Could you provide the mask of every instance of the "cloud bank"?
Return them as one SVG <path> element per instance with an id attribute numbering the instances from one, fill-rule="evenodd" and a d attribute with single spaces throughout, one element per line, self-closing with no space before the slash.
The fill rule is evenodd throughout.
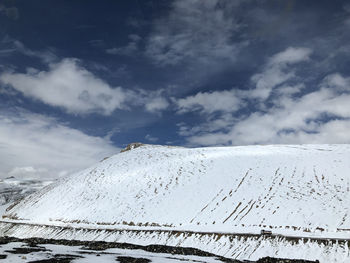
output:
<path id="1" fill-rule="evenodd" d="M 58 122 L 56 119 L 20 110 L 16 112 L 10 112 L 2 110 L 0 113 L 0 179 L 7 176 L 20 175 L 37 176 L 51 178 L 70 173 L 87 167 L 106 157 L 119 152 L 119 148 L 112 145 L 111 141 L 102 138 L 91 136 Z"/>

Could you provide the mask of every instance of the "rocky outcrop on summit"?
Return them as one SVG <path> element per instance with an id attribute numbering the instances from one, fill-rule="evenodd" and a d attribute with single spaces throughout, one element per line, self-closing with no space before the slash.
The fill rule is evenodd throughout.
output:
<path id="1" fill-rule="evenodd" d="M 132 143 L 128 144 L 125 148 L 120 151 L 121 153 L 124 152 L 129 151 L 133 149 L 135 149 L 142 146 L 144 146 L 146 145 L 141 143 L 135 142 L 137 143 Z"/>

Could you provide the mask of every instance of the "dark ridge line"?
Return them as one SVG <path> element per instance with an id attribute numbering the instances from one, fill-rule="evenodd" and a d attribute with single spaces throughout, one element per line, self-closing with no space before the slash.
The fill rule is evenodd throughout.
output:
<path id="1" fill-rule="evenodd" d="M 248 261 L 246 260 L 242 261 L 228 258 L 221 256 L 208 252 L 203 251 L 199 249 L 188 247 L 179 247 L 160 245 L 148 245 L 144 246 L 127 243 L 110 242 L 100 241 L 83 241 L 77 240 L 55 239 L 31 238 L 20 238 L 10 237 L 4 236 L 6 237 L 0 237 L 0 245 L 5 244 L 12 242 L 22 242 L 27 244 L 32 247 L 36 247 L 37 245 L 50 244 L 72 246 L 81 246 L 85 249 L 91 250 L 100 251 L 111 248 L 131 249 L 140 249 L 148 252 L 159 253 L 175 254 L 182 255 L 189 255 L 205 257 L 215 257 L 223 262 L 230 263 L 241 263 L 245 262 L 258 263 L 319 263 L 319 260 L 313 261 L 297 259 L 286 259 L 266 257 L 262 258 L 257 261 Z"/>

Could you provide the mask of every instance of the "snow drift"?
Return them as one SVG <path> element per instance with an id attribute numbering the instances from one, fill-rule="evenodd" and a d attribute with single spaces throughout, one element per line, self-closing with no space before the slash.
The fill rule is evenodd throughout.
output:
<path id="1" fill-rule="evenodd" d="M 197 148 L 193 149 L 175 147 L 144 145 L 121 153 L 104 160 L 96 165 L 69 177 L 64 178 L 12 205 L 3 216 L 3 221 L 14 223 L 22 223 L 45 226 L 78 227 L 87 229 L 142 231 L 142 239 L 122 237 L 123 242 L 149 242 L 166 243 L 170 238 L 166 239 L 152 233 L 153 239 L 144 236 L 147 231 L 194 233 L 207 236 L 203 242 L 181 242 L 201 249 L 213 250 L 213 246 L 221 246 L 215 249 L 217 253 L 242 259 L 255 259 L 259 256 L 275 256 L 280 251 L 291 249 L 297 242 L 288 242 L 288 238 L 298 238 L 306 242 L 314 240 L 313 246 L 304 245 L 304 250 L 298 248 L 293 255 L 286 252 L 279 256 L 296 256 L 307 259 L 331 259 L 340 262 L 349 258 L 348 238 L 350 233 L 350 145 L 287 145 Z M 256 236 L 251 240 L 260 240 L 255 250 L 248 253 L 231 253 L 236 241 L 228 238 L 225 242 L 208 242 L 212 233 L 226 235 L 259 235 L 261 230 L 270 230 L 274 237 Z M 17 230 L 3 230 L 3 234 L 23 235 L 30 236 L 30 226 L 19 225 Z M 83 232 L 75 238 L 90 240 L 91 234 L 84 236 Z M 273 244 L 268 240 L 281 234 L 281 242 L 274 240 Z M 314 241 L 318 240 L 340 240 L 328 244 Z M 43 231 L 37 231 L 35 235 L 44 236 Z M 118 241 L 121 237 L 117 235 L 113 241 Z M 179 233 L 178 240 L 183 238 Z"/>

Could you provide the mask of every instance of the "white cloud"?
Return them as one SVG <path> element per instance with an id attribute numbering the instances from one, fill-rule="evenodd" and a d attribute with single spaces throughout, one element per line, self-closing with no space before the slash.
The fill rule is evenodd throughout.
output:
<path id="1" fill-rule="evenodd" d="M 78 59 L 67 58 L 57 63 L 50 63 L 48 71 L 42 71 L 32 68 L 27 68 L 27 73 L 16 73 L 12 71 L 8 71 L 0 74 L 0 83 L 10 86 L 24 95 L 40 101 L 48 105 L 63 108 L 67 113 L 78 114 L 82 114 L 97 113 L 105 115 L 110 115 L 116 110 L 129 110 L 133 107 L 144 107 L 147 112 L 154 113 L 166 109 L 169 103 L 162 95 L 163 90 L 147 91 L 142 89 L 134 90 L 129 90 L 119 87 L 113 87 L 80 65 Z M 4 87 L 0 92 L 5 92 Z"/>
<path id="2" fill-rule="evenodd" d="M 152 96 L 148 98 L 145 103 L 145 109 L 150 112 L 158 112 L 164 110 L 169 107 L 169 102 L 163 97 L 160 96 L 152 98 Z"/>
<path id="3" fill-rule="evenodd" d="M 199 110 L 203 113 L 212 113 L 216 111 L 229 112 L 237 111 L 242 104 L 242 102 L 238 95 L 238 90 L 233 89 L 231 90 L 218 91 L 210 92 L 200 92 L 195 95 L 186 97 L 181 99 L 174 100 L 176 105 L 178 109 L 178 113 L 182 113 Z"/>
<path id="4" fill-rule="evenodd" d="M 94 112 L 98 112 L 106 115 L 110 114 L 116 109 L 126 109 L 125 102 L 130 93 L 119 87 L 113 88 L 103 81 L 95 76 L 84 68 L 78 65 L 77 59 L 63 59 L 60 63 L 50 64 L 49 71 L 38 71 L 34 69 L 28 69 L 26 73 L 17 73 L 5 72 L 0 75 L 0 80 L 5 84 L 10 85 L 15 89 L 21 92 L 25 95 L 41 101 L 49 105 L 61 107 L 70 113 L 80 114 Z"/>
<path id="5" fill-rule="evenodd" d="M 307 48 L 298 48 L 290 47 L 285 50 L 281 52 L 276 54 L 269 59 L 262 72 L 257 74 L 253 75 L 251 79 L 255 86 L 255 88 L 251 91 L 250 96 L 253 98 L 257 98 L 262 100 L 266 100 L 270 95 L 273 89 L 277 86 L 295 77 L 295 72 L 290 66 L 294 64 L 309 60 L 309 56 L 311 55 L 312 51 Z"/>
<path id="6" fill-rule="evenodd" d="M 350 123 L 350 78 L 345 78 L 338 74 L 331 74 L 320 85 L 320 89 L 305 95 L 299 98 L 291 98 L 289 93 L 285 93 L 279 100 L 275 100 L 273 105 L 265 112 L 253 112 L 248 116 L 238 120 L 226 122 L 229 127 L 229 132 L 220 131 L 212 133 L 208 131 L 204 132 L 204 128 L 215 123 L 211 122 L 201 126 L 201 134 L 192 134 L 188 139 L 189 144 L 194 145 L 207 145 L 230 144 L 238 145 L 253 144 L 288 143 L 350 143 L 350 134 L 348 130 Z"/>
<path id="7" fill-rule="evenodd" d="M 336 73 L 328 76 L 324 79 L 323 85 L 330 87 L 334 86 L 337 88 L 345 89 L 349 90 L 350 82 L 350 77 L 346 78 L 339 74 L 340 73 Z"/>
<path id="8" fill-rule="evenodd" d="M 55 119 L 26 112 L 12 113 L 14 112 L 0 111 L 0 177 L 4 177 L 13 175 L 22 177 L 27 175 L 31 177 L 37 176 L 54 178 L 58 176 L 73 172 L 87 167 L 106 157 L 119 152 L 119 149 L 113 146 L 109 140 L 97 137 L 87 135 L 82 132 L 59 123 Z"/>
<path id="9" fill-rule="evenodd" d="M 193 96 L 175 100 L 179 113 L 199 110 L 207 120 L 196 125 L 178 124 L 178 134 L 187 138 L 188 145 L 214 145 L 231 144 L 236 145 L 282 143 L 350 143 L 350 133 L 346 131 L 350 121 L 350 77 L 345 77 L 338 73 L 330 74 L 318 83 L 308 93 L 306 88 L 308 84 L 303 82 L 298 73 L 296 66 L 298 63 L 310 60 L 311 50 L 306 48 L 289 48 L 284 51 L 276 54 L 268 60 L 261 73 L 253 75 L 252 79 L 256 85 L 254 89 L 248 90 L 236 90 L 207 93 L 199 93 Z M 243 114 L 237 114 L 237 109 L 242 109 Z M 257 104 L 256 98 L 260 99 Z M 273 90 L 275 95 L 271 96 Z"/>
<path id="10" fill-rule="evenodd" d="M 298 48 L 290 47 L 285 50 L 272 56 L 269 61 L 269 66 L 275 66 L 279 64 L 285 65 L 286 64 L 293 64 L 308 60 L 312 52 L 311 49 L 307 48 Z"/>
<path id="11" fill-rule="evenodd" d="M 235 59 L 236 55 L 242 44 L 237 42 L 233 43 L 231 40 L 233 35 L 238 29 L 238 24 L 230 11 L 237 5 L 238 1 L 200 0 L 177 0 L 172 3 L 172 7 L 168 16 L 160 19 L 155 22 L 153 31 L 149 37 L 146 47 L 146 55 L 152 59 L 156 64 L 163 65 L 175 65 L 185 61 L 190 62 L 197 61 L 203 63 L 213 62 L 213 59 L 230 60 Z"/>

